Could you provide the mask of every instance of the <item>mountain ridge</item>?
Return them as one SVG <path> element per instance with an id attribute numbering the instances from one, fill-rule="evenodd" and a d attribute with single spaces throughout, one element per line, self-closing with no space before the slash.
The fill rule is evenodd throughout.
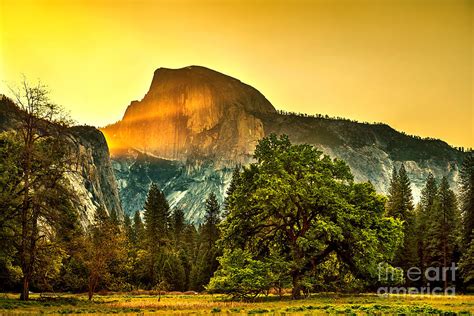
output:
<path id="1" fill-rule="evenodd" d="M 415 199 L 419 198 L 424 181 L 430 172 L 437 177 L 447 176 L 452 186 L 456 184 L 464 153 L 439 140 L 424 139 L 399 132 L 386 124 L 356 122 L 345 119 L 335 119 L 320 115 L 297 115 L 276 110 L 258 90 L 234 78 L 201 66 L 192 66 L 178 69 L 159 68 L 155 70 L 150 88 L 141 101 L 133 101 L 127 109 L 123 120 L 102 129 L 112 150 L 112 158 L 125 211 L 131 213 L 142 208 L 150 182 L 158 182 L 174 207 L 183 208 L 189 221 L 199 221 L 203 214 L 202 206 L 207 194 L 216 191 L 219 199 L 223 203 L 226 188 L 230 181 L 233 166 L 249 163 L 258 140 L 272 133 L 287 134 L 293 143 L 308 143 L 321 149 L 325 154 L 345 160 L 351 168 L 356 181 L 371 181 L 380 193 L 386 193 L 393 168 L 404 164 L 410 178 Z M 116 142 L 120 142 L 122 137 L 127 145 L 116 152 Z M 153 114 L 148 117 L 146 112 L 137 111 L 151 110 Z M 130 106 L 138 113 L 131 114 Z M 164 174 L 174 174 L 170 178 Z"/>

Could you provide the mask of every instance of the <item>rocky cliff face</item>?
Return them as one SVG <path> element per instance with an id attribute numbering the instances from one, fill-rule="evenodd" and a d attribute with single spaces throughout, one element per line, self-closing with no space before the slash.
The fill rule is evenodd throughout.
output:
<path id="1" fill-rule="evenodd" d="M 190 222 L 200 223 L 203 217 L 203 205 L 210 192 L 214 192 L 222 204 L 226 188 L 230 182 L 233 170 L 229 167 L 218 165 L 212 160 L 188 162 L 166 160 L 148 155 L 135 151 L 131 151 L 126 155 L 113 158 L 113 165 L 117 179 L 123 208 L 127 213 L 131 214 L 138 210 L 142 210 L 145 201 L 149 186 L 152 182 L 157 183 L 167 197 L 171 208 L 182 208 L 185 212 L 185 219 Z"/>
<path id="2" fill-rule="evenodd" d="M 83 208 L 82 216 L 85 222 L 91 222 L 96 212 L 97 208 L 102 207 L 110 214 L 115 213 L 119 218 L 123 218 L 124 214 L 121 203 L 114 170 L 111 163 L 110 156 L 106 140 L 102 133 L 94 127 L 84 126 L 76 126 L 69 129 L 71 136 L 71 145 L 75 147 L 75 151 L 79 157 L 79 163 L 76 168 L 74 173 L 69 174 L 70 183 L 74 188 Z"/>
<path id="3" fill-rule="evenodd" d="M 244 161 L 250 157 L 258 140 L 264 136 L 263 124 L 256 114 L 263 115 L 276 112 L 267 99 L 257 90 L 230 77 L 203 67 L 193 66 L 180 69 L 159 68 L 155 72 L 149 91 L 141 101 L 133 101 L 127 108 L 122 120 L 102 129 L 107 138 L 112 153 L 116 156 L 120 156 L 130 148 L 166 159 L 179 160 L 212 158 L 216 162 Z"/>
<path id="4" fill-rule="evenodd" d="M 215 192 L 222 202 L 231 177 L 232 169 L 235 165 L 248 163 L 258 140 L 271 133 L 287 134 L 294 143 L 307 143 L 315 145 L 331 156 L 341 158 L 349 164 L 357 181 L 371 181 L 380 193 L 386 193 L 393 168 L 404 164 L 410 177 L 416 201 L 429 171 L 437 177 L 447 176 L 454 187 L 464 154 L 437 140 L 426 140 L 402 134 L 383 124 L 367 124 L 327 118 L 280 114 L 257 90 L 235 79 L 202 67 L 192 66 L 174 70 L 161 68 L 156 70 L 149 90 L 142 101 L 133 101 L 128 107 L 122 120 L 103 129 L 113 155 L 113 164 L 124 209 L 127 214 L 142 209 L 149 185 L 152 181 L 158 183 L 166 194 L 172 207 L 180 207 L 185 211 L 188 220 L 199 222 L 204 214 L 203 202 L 210 192 Z"/>
<path id="5" fill-rule="evenodd" d="M 117 183 L 110 159 L 109 152 L 105 138 L 101 132 L 94 127 L 84 126 L 75 126 L 67 129 L 69 146 L 71 146 L 71 151 L 75 155 L 70 160 L 79 162 L 72 167 L 72 171 L 67 174 L 68 179 L 71 186 L 74 190 L 78 200 L 76 204 L 78 213 L 83 224 L 86 225 L 92 222 L 94 216 L 97 208 L 102 207 L 110 214 L 115 213 L 121 219 L 124 213 L 121 205 Z M 0 101 L 0 131 L 14 130 L 17 123 L 17 118 L 22 112 L 7 98 L 1 96 Z"/>

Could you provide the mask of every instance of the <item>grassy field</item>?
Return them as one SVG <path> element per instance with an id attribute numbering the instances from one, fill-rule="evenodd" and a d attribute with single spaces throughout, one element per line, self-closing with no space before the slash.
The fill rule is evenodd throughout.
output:
<path id="1" fill-rule="evenodd" d="M 133 295 L 123 294 L 97 295 L 92 302 L 87 301 L 86 295 L 64 295 L 57 299 L 49 300 L 43 300 L 37 295 L 33 295 L 31 301 L 27 302 L 18 301 L 17 295 L 9 294 L 0 298 L 0 315 L 72 314 L 91 315 L 111 314 L 132 315 L 276 315 L 311 315 L 334 314 L 358 315 L 413 314 L 464 315 L 474 315 L 474 295 L 440 296 L 392 295 L 388 297 L 381 297 L 371 294 L 350 295 L 334 294 L 314 294 L 310 298 L 302 300 L 291 300 L 287 297 L 281 300 L 273 296 L 263 298 L 259 301 L 251 303 L 228 301 L 225 296 L 215 295 L 164 295 L 159 302 L 157 296 L 151 295 Z"/>

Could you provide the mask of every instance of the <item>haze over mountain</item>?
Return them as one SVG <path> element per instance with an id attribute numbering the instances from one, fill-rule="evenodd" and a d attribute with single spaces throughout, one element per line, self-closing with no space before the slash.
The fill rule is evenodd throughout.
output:
<path id="1" fill-rule="evenodd" d="M 409 136 L 396 131 L 385 124 L 370 124 L 318 116 L 298 115 L 278 112 L 260 92 L 234 78 L 200 66 L 190 66 L 180 69 L 159 68 L 155 72 L 149 90 L 141 101 L 132 101 L 126 110 L 122 120 L 101 129 L 105 136 L 111 152 L 115 174 L 118 180 L 121 199 L 125 212 L 130 213 L 142 209 L 149 185 L 152 181 L 158 183 L 169 199 L 172 207 L 180 207 L 185 211 L 188 220 L 200 221 L 203 214 L 203 202 L 210 192 L 216 192 L 222 202 L 234 165 L 250 163 L 253 151 L 259 139 L 271 133 L 287 134 L 294 143 L 308 143 L 314 145 L 330 156 L 344 159 L 352 169 L 356 181 L 371 181 L 379 192 L 386 193 L 393 168 L 404 164 L 412 182 L 415 199 L 419 196 L 423 184 L 430 171 L 437 177 L 447 175 L 451 183 L 455 183 L 464 153 L 453 148 L 443 141 Z"/>

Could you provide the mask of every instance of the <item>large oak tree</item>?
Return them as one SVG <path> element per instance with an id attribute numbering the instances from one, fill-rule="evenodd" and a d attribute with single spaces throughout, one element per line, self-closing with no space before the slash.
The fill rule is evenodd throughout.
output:
<path id="1" fill-rule="evenodd" d="M 222 233 L 220 244 L 225 249 L 242 249 L 251 253 L 254 259 L 263 260 L 277 257 L 288 263 L 289 268 L 287 272 L 292 279 L 293 297 L 298 297 L 303 289 L 302 280 L 309 273 L 322 269 L 324 262 L 335 255 L 341 264 L 350 269 L 355 277 L 372 278 L 376 276 L 378 263 L 391 259 L 401 240 L 401 224 L 399 220 L 384 217 L 385 198 L 377 194 L 371 183 L 354 183 L 349 167 L 342 161 L 337 159 L 332 160 L 311 145 L 292 145 L 287 136 L 279 137 L 272 135 L 259 142 L 255 152 L 255 162 L 244 168 L 233 181 L 233 188 L 226 200 L 227 216 L 221 225 Z"/>

